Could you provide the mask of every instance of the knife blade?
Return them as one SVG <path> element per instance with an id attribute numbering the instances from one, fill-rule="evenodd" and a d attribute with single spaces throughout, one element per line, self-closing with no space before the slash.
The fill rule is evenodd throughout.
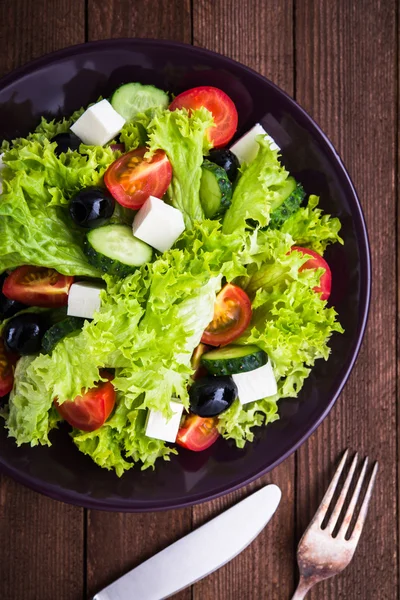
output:
<path id="1" fill-rule="evenodd" d="M 278 507 L 281 497 L 281 490 L 274 484 L 265 486 L 232 507 L 147 560 L 108 586 L 94 596 L 93 600 L 162 600 L 181 590 L 211 573 L 230 561 L 249 545 L 258 535 L 269 521 Z"/>

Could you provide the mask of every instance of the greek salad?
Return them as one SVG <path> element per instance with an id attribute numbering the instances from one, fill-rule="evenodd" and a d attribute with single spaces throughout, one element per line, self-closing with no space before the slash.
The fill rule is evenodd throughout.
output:
<path id="1" fill-rule="evenodd" d="M 339 220 L 322 212 L 317 196 L 309 195 L 281 163 L 279 147 L 259 122 L 232 144 L 239 123 L 234 101 L 219 88 L 204 86 L 190 89 L 174 97 L 156 87 L 135 82 L 122 85 L 111 95 L 61 120 L 43 120 L 31 135 L 1 144 L 0 235 L 0 263 L 1 283 L 0 394 L 6 429 L 17 444 L 51 444 L 52 431 L 65 421 L 74 444 L 101 467 L 113 470 L 120 476 L 138 462 L 142 468 L 153 467 L 158 458 L 168 459 L 182 446 L 192 451 L 203 451 L 221 437 L 241 447 L 253 440 L 256 428 L 278 420 L 278 399 L 297 396 L 317 359 L 328 359 L 330 335 L 343 331 L 333 307 L 328 304 L 331 287 L 331 271 L 323 255 L 328 244 L 341 242 Z"/>

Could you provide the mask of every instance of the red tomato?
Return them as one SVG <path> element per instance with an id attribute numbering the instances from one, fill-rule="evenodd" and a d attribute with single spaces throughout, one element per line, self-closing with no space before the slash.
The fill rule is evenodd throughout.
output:
<path id="1" fill-rule="evenodd" d="M 3 285 L 2 292 L 7 298 L 24 303 L 25 305 L 43 307 L 59 307 L 67 305 L 69 289 L 75 277 L 62 275 L 55 270 L 47 267 L 27 266 L 22 266 L 10 273 L 5 280 Z"/>
<path id="2" fill-rule="evenodd" d="M 209 86 L 202 86 L 190 89 L 180 94 L 174 99 L 169 108 L 173 110 L 184 108 L 190 110 L 194 110 L 203 107 L 207 108 L 213 115 L 215 126 L 210 128 L 208 132 L 209 139 L 213 142 L 213 147 L 218 148 L 224 146 L 231 140 L 237 129 L 238 121 L 238 114 L 235 105 L 229 96 L 224 92 L 218 88 Z"/>
<path id="3" fill-rule="evenodd" d="M 309 249 L 295 246 L 291 249 L 306 255 L 310 255 L 311 257 L 300 269 L 300 271 L 307 269 L 316 269 L 321 268 L 326 270 L 321 276 L 319 286 L 314 287 L 314 291 L 321 294 L 321 300 L 328 300 L 331 292 L 332 276 L 330 268 L 328 264 L 321 255 L 314 251 Z"/>
<path id="4" fill-rule="evenodd" d="M 104 176 L 104 182 L 111 194 L 120 205 L 135 210 L 140 208 L 150 195 L 160 198 L 164 195 L 170 184 L 172 176 L 172 168 L 165 152 L 161 150 L 157 150 L 151 158 L 143 158 L 148 150 L 147 148 L 139 148 L 123 155 L 110 165 Z"/>
<path id="5" fill-rule="evenodd" d="M 239 287 L 232 284 L 226 284 L 217 296 L 214 308 L 214 315 L 213 319 L 204 332 L 201 341 L 212 346 L 227 345 L 237 338 L 243 333 L 250 323 L 252 314 L 251 301 L 245 292 Z"/>
<path id="6" fill-rule="evenodd" d="M 0 338 L 0 398 L 4 397 L 12 390 L 14 381 L 14 366 L 16 361 L 16 357 L 7 352 L 2 338 Z"/>
<path id="7" fill-rule="evenodd" d="M 74 427 L 83 431 L 93 431 L 101 427 L 110 415 L 114 407 L 116 398 L 116 393 L 113 385 L 109 381 L 102 382 L 90 389 L 82 396 L 77 396 L 73 401 L 67 400 L 59 405 L 56 397 L 54 403 L 61 417 Z M 106 372 L 101 372 L 102 377 L 106 377 L 110 380 L 114 377 Z"/>
<path id="8" fill-rule="evenodd" d="M 206 449 L 212 445 L 218 438 L 220 434 L 217 429 L 218 420 L 216 417 L 210 418 L 203 418 L 192 414 L 188 414 L 185 419 L 178 432 L 176 443 L 181 446 L 193 451 L 198 452 Z"/>

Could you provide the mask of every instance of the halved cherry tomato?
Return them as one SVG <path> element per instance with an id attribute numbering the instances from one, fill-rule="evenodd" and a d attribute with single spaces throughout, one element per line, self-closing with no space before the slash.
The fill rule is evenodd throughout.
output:
<path id="1" fill-rule="evenodd" d="M 185 108 L 189 110 L 195 110 L 204 107 L 210 111 L 214 119 L 215 126 L 210 128 L 207 133 L 215 148 L 221 147 L 225 145 L 230 141 L 237 129 L 238 121 L 238 114 L 235 105 L 229 96 L 224 92 L 218 88 L 209 86 L 202 86 L 190 89 L 178 95 L 169 106 L 170 110 Z"/>
<path id="2" fill-rule="evenodd" d="M 12 390 L 14 381 L 14 366 L 17 359 L 15 355 L 10 354 L 6 349 L 2 338 L 0 338 L 0 398 L 4 397 Z"/>
<path id="3" fill-rule="evenodd" d="M 21 302 L 28 306 L 49 307 L 59 307 L 67 305 L 69 289 L 74 280 L 74 277 L 60 274 L 55 270 L 47 267 L 27 266 L 22 266 L 10 273 L 5 280 L 2 289 L 3 294 L 9 299 Z"/>
<path id="4" fill-rule="evenodd" d="M 307 269 L 316 269 L 321 268 L 326 270 L 321 276 L 320 281 L 320 285 L 314 287 L 314 291 L 321 294 L 321 300 L 328 300 L 331 292 L 332 276 L 329 265 L 321 255 L 314 251 L 309 249 L 296 246 L 292 246 L 292 252 L 294 250 L 311 257 L 300 269 L 300 271 Z"/>
<path id="5" fill-rule="evenodd" d="M 150 195 L 160 198 L 164 195 L 170 184 L 172 176 L 172 167 L 165 152 L 161 150 L 157 150 L 151 158 L 143 158 L 148 149 L 144 147 L 129 152 L 123 155 L 110 165 L 104 176 L 104 182 L 111 194 L 120 205 L 135 210 L 140 208 Z"/>
<path id="6" fill-rule="evenodd" d="M 178 432 L 176 443 L 181 446 L 193 451 L 198 452 L 206 449 L 212 445 L 217 440 L 220 435 L 217 428 L 218 419 L 216 417 L 210 418 L 203 418 L 192 414 L 188 414 L 185 419 Z"/>
<path id="7" fill-rule="evenodd" d="M 214 308 L 214 315 L 213 319 L 204 332 L 201 341 L 212 346 L 226 345 L 233 341 L 243 333 L 250 323 L 252 314 L 251 301 L 245 292 L 239 287 L 232 284 L 226 284 L 217 296 Z"/>
<path id="8" fill-rule="evenodd" d="M 67 400 L 60 405 L 57 398 L 54 399 L 54 403 L 61 417 L 74 427 L 83 431 L 93 431 L 101 427 L 110 415 L 115 405 L 116 395 L 115 389 L 110 380 L 114 378 L 110 373 L 102 372 L 102 377 L 107 377 L 109 381 L 100 383 L 86 392 L 84 395 L 76 397 L 73 401 Z"/>

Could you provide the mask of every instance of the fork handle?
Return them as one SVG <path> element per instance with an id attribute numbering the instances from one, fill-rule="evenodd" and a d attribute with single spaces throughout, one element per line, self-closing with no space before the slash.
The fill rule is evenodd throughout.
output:
<path id="1" fill-rule="evenodd" d="M 309 590 L 313 587 L 313 583 L 310 583 L 306 580 L 302 578 L 301 577 L 297 588 L 291 600 L 303 600 L 307 594 Z"/>

